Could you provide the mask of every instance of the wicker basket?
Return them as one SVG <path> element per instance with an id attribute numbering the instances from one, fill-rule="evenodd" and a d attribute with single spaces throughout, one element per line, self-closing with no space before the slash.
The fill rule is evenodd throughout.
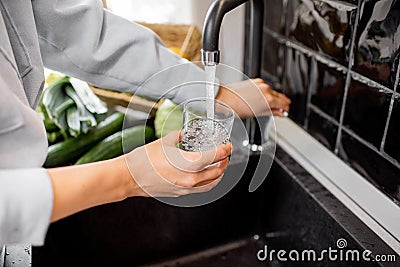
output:
<path id="1" fill-rule="evenodd" d="M 179 47 L 181 52 L 181 56 L 187 54 L 191 61 L 199 61 L 200 59 L 201 41 L 202 37 L 200 32 L 195 25 L 173 24 L 155 24 L 139 23 L 142 25 L 151 29 L 163 40 L 164 44 L 168 47 L 174 46 L 175 47 Z"/>

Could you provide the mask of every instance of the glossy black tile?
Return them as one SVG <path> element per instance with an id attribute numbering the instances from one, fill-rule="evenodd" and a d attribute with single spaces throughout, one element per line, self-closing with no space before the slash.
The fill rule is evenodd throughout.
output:
<path id="1" fill-rule="evenodd" d="M 311 79 L 313 82 L 311 100 L 312 103 L 338 121 L 339 121 L 343 98 L 345 82 L 345 74 L 341 72 L 329 67 L 322 63 L 318 63 L 317 66 L 316 71 L 313 72 Z"/>
<path id="2" fill-rule="evenodd" d="M 321 143 L 326 147 L 332 151 L 334 150 L 338 131 L 338 127 L 331 122 L 325 118 L 321 116 L 312 110 L 311 110 L 309 114 L 308 121 L 308 126 L 307 131 L 312 135 Z"/>
<path id="3" fill-rule="evenodd" d="M 339 0 L 341 1 L 349 3 L 356 5 L 357 5 L 359 1 L 363 1 L 361 0 Z"/>
<path id="4" fill-rule="evenodd" d="M 336 61 L 347 66 L 349 55 L 352 31 L 356 17 L 356 12 L 357 6 L 338 1 L 299 0 L 290 0 L 288 5 L 287 18 L 288 33 L 289 37 L 316 51 L 324 53 Z"/>
<path id="5" fill-rule="evenodd" d="M 285 70 L 283 76 L 283 90 L 292 100 L 290 113 L 290 117 L 299 124 L 303 125 L 305 121 L 307 101 L 307 96 L 309 85 L 310 69 L 311 63 L 311 59 L 306 56 L 300 52 L 291 48 L 287 48 L 285 58 Z"/>
<path id="6" fill-rule="evenodd" d="M 267 27 L 273 31 L 279 33 L 283 35 L 285 31 L 285 22 L 284 24 L 285 18 L 284 9 L 285 1 L 279 0 L 266 0 L 265 3 L 264 24 Z"/>
<path id="7" fill-rule="evenodd" d="M 400 58 L 400 0 L 266 0 L 266 15 L 264 23 L 263 74 L 272 84 L 277 84 L 292 100 L 290 118 L 303 127 L 329 149 L 334 150 L 339 127 L 343 127 L 341 132 L 344 136 L 339 141 L 339 151 L 341 158 L 393 198 L 399 200 L 400 169 L 396 161 L 400 162 L 400 142 L 398 137 L 400 132 L 400 97 L 394 101 L 393 112 L 387 130 L 383 151 L 381 145 L 385 135 L 385 129 L 394 86 L 399 83 L 396 79 Z M 347 69 L 350 64 L 352 68 L 351 77 L 345 104 L 343 98 L 345 93 Z M 354 62 L 349 62 L 350 51 L 354 53 Z M 352 38 L 354 38 L 354 46 L 350 47 Z M 279 36 L 279 42 L 272 36 Z M 344 105 L 346 113 L 341 114 Z M 343 125 L 339 125 L 343 115 Z"/>
<path id="8" fill-rule="evenodd" d="M 398 59 L 400 51 L 400 1 L 394 0 L 386 0 L 374 1 L 368 0 L 363 4 L 356 37 L 356 52 L 354 70 L 380 83 L 393 89 Z"/>
<path id="9" fill-rule="evenodd" d="M 262 69 L 277 78 L 281 77 L 282 72 L 283 68 L 284 47 L 278 43 L 278 42 L 274 37 L 267 33 L 265 33 L 263 37 L 263 41 L 262 64 Z"/>
<path id="10" fill-rule="evenodd" d="M 350 84 L 346 103 L 346 107 L 344 119 L 344 125 L 349 128 L 367 141 L 371 143 L 378 148 L 380 147 L 388 114 L 391 96 L 391 95 L 376 88 L 368 86 L 362 83 L 352 80 Z"/>
<path id="11" fill-rule="evenodd" d="M 387 133 L 385 145 L 384 149 L 386 153 L 390 155 L 393 158 L 400 162 L 400 144 L 399 140 L 400 132 L 400 98 L 396 97 L 394 102 L 391 116 Z"/>
<path id="12" fill-rule="evenodd" d="M 361 143 L 346 132 L 342 132 L 342 136 L 339 151 L 339 156 L 349 164 L 354 169 L 391 197 L 395 202 L 400 203 L 400 169 L 395 166 L 385 159 L 380 155 Z"/>

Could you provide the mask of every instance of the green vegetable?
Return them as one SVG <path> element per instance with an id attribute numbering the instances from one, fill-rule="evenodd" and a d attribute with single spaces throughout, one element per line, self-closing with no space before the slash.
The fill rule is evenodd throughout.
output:
<path id="1" fill-rule="evenodd" d="M 49 132 L 51 133 L 47 133 L 47 138 L 50 144 L 52 144 L 56 143 L 56 142 L 61 140 L 62 138 L 63 137 L 61 132 Z"/>
<path id="2" fill-rule="evenodd" d="M 182 122 L 183 108 L 180 106 L 167 99 L 158 107 L 155 117 L 154 123 L 156 135 L 158 138 L 162 137 L 175 130 L 180 130 L 182 126 Z"/>
<path id="3" fill-rule="evenodd" d="M 50 84 L 57 81 L 58 80 L 62 79 L 64 76 L 58 73 L 51 72 L 46 78 L 45 81 L 47 84 Z"/>
<path id="4" fill-rule="evenodd" d="M 79 115 L 79 111 L 76 106 L 69 108 L 66 113 L 67 123 L 69 127 L 69 134 L 73 137 L 77 137 L 80 133 L 81 128 L 81 124 Z"/>
<path id="5" fill-rule="evenodd" d="M 75 138 L 71 138 L 59 143 L 49 146 L 48 153 L 46 161 L 44 165 L 46 167 L 52 167 L 61 166 L 73 163 L 77 160 L 89 150 L 92 146 L 105 138 L 110 135 L 121 130 L 124 118 L 124 114 L 117 112 L 112 115 L 100 123 L 99 123 L 97 127 L 91 130 L 86 134 L 82 134 Z"/>
<path id="6" fill-rule="evenodd" d="M 76 163 L 77 165 L 91 162 L 95 162 L 99 161 L 113 158 L 119 156 L 132 150 L 135 148 L 140 146 L 153 139 L 154 139 L 154 132 L 152 128 L 147 126 L 134 126 L 134 127 L 125 129 L 110 136 L 103 140 L 95 146 L 79 159 Z"/>
<path id="7" fill-rule="evenodd" d="M 47 113 L 45 108 L 41 102 L 37 107 L 36 110 L 41 117 L 44 124 L 45 128 L 47 132 L 51 132 L 59 130 L 59 129 L 52 119 L 51 120 Z"/>
<path id="8" fill-rule="evenodd" d="M 57 80 L 51 84 L 44 90 L 43 95 L 41 100 L 41 104 L 43 105 L 45 112 L 48 116 L 57 126 L 62 132 L 66 132 L 68 127 L 65 116 L 65 110 L 73 104 L 72 99 L 65 94 L 64 90 L 64 86 L 69 83 L 69 77 L 64 77 L 64 78 Z"/>
<path id="9" fill-rule="evenodd" d="M 75 78 L 71 77 L 70 82 L 80 100 L 86 108 L 90 113 L 95 114 L 103 114 L 107 112 L 108 110 L 106 104 L 101 101 L 90 88 L 88 84 L 85 82 Z"/>
<path id="10" fill-rule="evenodd" d="M 83 103 L 83 102 L 79 97 L 72 85 L 68 84 L 65 89 L 66 94 L 71 98 L 73 99 L 79 112 L 79 120 L 87 122 L 89 126 L 95 127 L 97 124 L 97 122 L 94 115 L 89 111 Z"/>
<path id="11" fill-rule="evenodd" d="M 82 133 L 87 133 L 92 129 L 107 116 L 107 107 L 93 92 L 87 83 L 74 78 L 54 73 L 51 73 L 46 80 L 48 84 L 43 93 L 38 106 L 37 111 L 41 116 L 47 132 L 60 132 L 65 139 L 78 136 Z M 50 144 L 54 139 L 55 135 L 48 135 Z"/>

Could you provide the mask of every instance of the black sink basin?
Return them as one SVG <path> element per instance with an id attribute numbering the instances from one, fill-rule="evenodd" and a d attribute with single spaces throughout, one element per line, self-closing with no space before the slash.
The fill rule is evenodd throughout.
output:
<path id="1" fill-rule="evenodd" d="M 313 249 L 317 251 L 334 246 L 339 238 L 346 239 L 348 249 L 369 249 L 376 253 L 395 254 L 389 247 L 281 149 L 278 148 L 270 173 L 262 185 L 253 193 L 248 192 L 250 180 L 259 158 L 255 156 L 250 158 L 244 176 L 232 190 L 222 198 L 207 205 L 191 208 L 183 208 L 171 206 L 150 198 L 134 198 L 118 203 L 105 205 L 84 211 L 51 225 L 46 240 L 45 246 L 33 248 L 33 266 L 40 266 L 185 266 L 190 267 L 205 266 L 210 267 L 255 266 L 380 266 L 373 262 L 330 262 L 326 260 L 319 262 L 280 262 L 275 259 L 262 261 L 257 260 L 257 252 L 266 245 L 271 249 Z M 224 179 L 232 179 L 242 166 L 238 163 L 229 167 Z"/>

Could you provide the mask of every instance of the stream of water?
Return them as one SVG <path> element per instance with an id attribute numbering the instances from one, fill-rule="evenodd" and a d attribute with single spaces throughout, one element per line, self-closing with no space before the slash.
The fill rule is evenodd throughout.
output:
<path id="1" fill-rule="evenodd" d="M 215 88 L 215 81 L 216 65 L 212 65 L 214 66 L 205 66 L 206 83 L 207 97 L 207 117 L 210 121 L 214 120 L 214 108 Z M 211 123 L 210 127 L 213 127 L 213 124 Z"/>

